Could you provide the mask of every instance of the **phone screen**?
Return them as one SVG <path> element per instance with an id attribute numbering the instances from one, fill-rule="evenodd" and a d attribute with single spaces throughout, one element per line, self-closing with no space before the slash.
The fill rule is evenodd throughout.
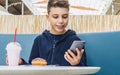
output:
<path id="1" fill-rule="evenodd" d="M 79 50 L 83 49 L 85 42 L 86 41 L 73 41 L 72 46 L 71 44 L 70 50 L 71 50 L 76 54 L 77 54 L 76 49 L 77 47 Z"/>

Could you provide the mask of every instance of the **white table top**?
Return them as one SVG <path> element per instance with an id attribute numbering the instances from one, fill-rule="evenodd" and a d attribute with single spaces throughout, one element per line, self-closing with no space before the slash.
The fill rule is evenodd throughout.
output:
<path id="1" fill-rule="evenodd" d="M 100 67 L 79 67 L 65 66 L 42 66 L 44 67 L 40 66 L 30 66 L 32 65 L 27 66 L 23 65 L 25 66 L 16 66 L 12 67 L 6 66 L 0 66 L 0 75 L 79 75 L 83 74 L 81 75 L 89 74 L 93 74 L 99 71 L 100 69 Z"/>

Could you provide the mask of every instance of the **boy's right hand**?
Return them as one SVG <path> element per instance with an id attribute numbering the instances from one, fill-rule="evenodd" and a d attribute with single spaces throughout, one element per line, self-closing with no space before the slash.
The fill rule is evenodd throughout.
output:
<path id="1" fill-rule="evenodd" d="M 7 66 L 9 61 L 8 60 L 8 56 L 6 54 L 6 62 Z M 23 62 L 22 59 L 19 59 L 19 64 L 20 66 Z"/>
<path id="2" fill-rule="evenodd" d="M 67 61 L 72 65 L 74 66 L 79 64 L 81 60 L 83 53 L 84 53 L 84 49 L 80 50 L 77 48 L 76 49 L 77 55 L 76 55 L 70 50 L 69 50 L 66 52 L 65 53 L 64 57 L 66 60 Z"/>

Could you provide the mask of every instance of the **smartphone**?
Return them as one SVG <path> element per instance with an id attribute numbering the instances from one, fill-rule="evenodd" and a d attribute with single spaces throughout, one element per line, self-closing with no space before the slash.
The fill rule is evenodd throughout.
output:
<path id="1" fill-rule="evenodd" d="M 85 41 L 73 41 L 72 46 L 71 44 L 70 51 L 71 49 L 73 53 L 77 54 L 76 49 L 77 47 L 79 50 L 83 49 L 84 45 L 85 45 Z"/>

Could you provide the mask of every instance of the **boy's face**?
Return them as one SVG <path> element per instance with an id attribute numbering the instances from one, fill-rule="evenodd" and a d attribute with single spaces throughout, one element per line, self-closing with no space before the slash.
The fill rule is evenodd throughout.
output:
<path id="1" fill-rule="evenodd" d="M 47 16 L 48 21 L 50 22 L 51 28 L 50 32 L 53 34 L 61 34 L 65 33 L 65 29 L 68 23 L 69 11 L 67 8 L 53 7 L 51 7 L 50 10 L 49 14 Z"/>

